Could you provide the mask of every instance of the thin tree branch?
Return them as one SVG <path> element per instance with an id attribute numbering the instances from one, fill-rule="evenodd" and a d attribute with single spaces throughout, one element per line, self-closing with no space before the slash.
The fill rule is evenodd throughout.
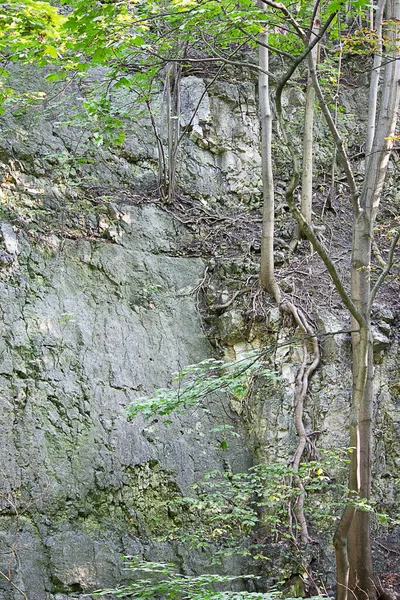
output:
<path id="1" fill-rule="evenodd" d="M 304 30 L 298 22 L 289 11 L 285 5 L 279 2 L 275 2 L 272 0 L 260 0 L 265 4 L 283 13 L 289 23 L 291 23 L 294 28 L 299 36 L 306 45 L 307 43 L 307 36 Z"/>
<path id="2" fill-rule="evenodd" d="M 295 59 L 292 54 L 285 51 L 272 46 L 260 40 L 255 36 L 246 31 L 246 29 L 235 23 L 236 28 L 240 31 L 259 46 L 262 46 L 274 53 L 281 55 L 292 61 L 296 60 Z M 226 18 L 231 21 L 228 13 L 223 5 L 220 6 Z"/>
<path id="3" fill-rule="evenodd" d="M 210 82 L 206 85 L 204 90 L 201 95 L 194 110 L 190 120 L 183 130 L 177 142 L 176 148 L 176 152 L 174 154 L 174 159 L 175 159 L 178 149 L 183 138 L 188 131 L 193 122 L 194 119 L 199 109 L 200 105 L 206 94 L 210 88 L 218 78 L 220 74 L 225 67 L 225 62 L 219 68 L 217 72 Z M 234 56 L 243 46 L 247 44 L 248 40 L 246 40 L 236 49 L 228 56 L 230 57 Z"/>
<path id="4" fill-rule="evenodd" d="M 153 56 L 164 62 L 178 62 L 183 64 L 188 63 L 204 63 L 209 62 L 213 63 L 222 62 L 235 66 L 250 68 L 260 72 L 264 73 L 268 76 L 275 81 L 277 81 L 277 77 L 272 72 L 266 71 L 261 68 L 256 64 L 243 61 L 232 61 L 226 58 L 221 56 L 216 57 L 198 58 L 187 58 L 189 57 L 181 58 L 166 58 L 160 55 L 155 52 L 148 52 Z"/>
<path id="5" fill-rule="evenodd" d="M 324 116 L 335 143 L 337 150 L 339 161 L 345 173 L 348 182 L 353 203 L 356 213 L 358 213 L 359 207 L 359 194 L 351 165 L 344 146 L 343 140 L 339 133 L 331 113 L 323 95 L 322 91 L 320 87 L 314 62 L 310 53 L 308 59 L 310 73 L 319 103 Z"/>
<path id="6" fill-rule="evenodd" d="M 360 325 L 365 325 L 365 320 L 352 301 L 350 296 L 345 289 L 338 273 L 327 251 L 323 245 L 318 239 L 314 232 L 312 227 L 310 227 L 296 207 L 293 200 L 293 193 L 290 197 L 286 196 L 291 212 L 298 223 L 303 233 L 312 244 L 314 248 L 324 263 L 332 280 L 343 303 L 355 319 Z"/>
<path id="7" fill-rule="evenodd" d="M 313 13 L 311 17 L 310 24 L 310 38 L 313 32 L 314 22 L 319 9 L 320 4 L 320 0 L 316 0 L 315 5 L 314 3 Z"/>
<path id="8" fill-rule="evenodd" d="M 366 324 L 364 317 L 357 309 L 350 296 L 346 291 L 334 264 L 331 259 L 327 251 L 315 234 L 313 228 L 309 225 L 295 205 L 293 196 L 296 188 L 299 182 L 300 175 L 300 170 L 298 157 L 288 139 L 282 113 L 277 106 L 277 116 L 284 142 L 292 157 L 293 163 L 293 173 L 292 178 L 287 187 L 285 195 L 288 205 L 302 232 L 312 244 L 314 248 L 324 263 L 340 297 L 348 310 L 355 319 L 361 326 Z"/>
<path id="9" fill-rule="evenodd" d="M 279 81 L 278 86 L 276 92 L 276 98 L 277 110 L 281 110 L 281 98 L 283 90 L 285 86 L 294 73 L 297 68 L 308 55 L 311 51 L 320 41 L 333 20 L 336 16 L 337 13 L 332 13 L 329 17 L 319 33 L 315 36 L 311 43 L 309 43 L 305 49 L 295 60 L 293 64 L 286 73 L 284 77 Z"/>
<path id="10" fill-rule="evenodd" d="M 371 311 L 376 295 L 383 283 L 388 274 L 389 274 L 394 262 L 395 250 L 400 238 L 400 230 L 393 239 L 390 247 L 387 261 L 386 266 L 382 271 L 377 280 L 371 292 L 368 310 Z"/>
<path id="11" fill-rule="evenodd" d="M 1 570 L 0 572 L 0 576 L 2 577 L 15 589 L 23 596 L 24 600 L 28 600 L 27 596 L 26 595 L 22 590 L 22 589 L 15 584 L 10 577 L 9 577 L 4 573 Z"/>
<path id="12" fill-rule="evenodd" d="M 387 264 L 385 260 L 383 258 L 375 239 L 372 242 L 372 251 L 379 263 L 381 267 L 385 268 Z"/>

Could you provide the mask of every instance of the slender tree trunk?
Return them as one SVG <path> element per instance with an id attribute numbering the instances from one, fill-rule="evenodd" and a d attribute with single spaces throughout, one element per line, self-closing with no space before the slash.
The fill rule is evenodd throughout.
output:
<path id="1" fill-rule="evenodd" d="M 313 181 L 313 128 L 315 108 L 315 93 L 310 72 L 308 72 L 304 123 L 303 146 L 302 184 L 301 199 L 301 213 L 309 225 L 311 225 L 312 217 L 312 203 Z M 310 38 L 310 43 L 319 34 L 320 24 L 318 13 L 313 24 L 313 28 Z M 314 64 L 317 64 L 318 60 L 319 44 L 316 44 L 311 52 Z"/>
<path id="2" fill-rule="evenodd" d="M 332 162 L 331 169 L 331 186 L 328 198 L 327 197 L 326 206 L 330 209 L 334 209 L 334 204 L 336 193 L 336 173 L 337 151 L 336 145 L 333 150 Z M 339 105 L 340 81 L 342 69 L 343 47 L 342 40 L 338 43 L 340 48 L 339 53 L 338 68 L 336 93 L 335 94 L 334 122 L 336 126 L 338 121 Z M 339 32 L 339 38 L 341 38 L 340 20 L 338 20 Z M 325 205 L 322 212 L 322 216 L 324 215 Z"/>
<path id="3" fill-rule="evenodd" d="M 179 116 L 180 112 L 180 67 L 175 63 L 171 63 L 167 65 L 168 71 L 165 78 L 165 103 L 167 127 L 167 167 L 163 183 L 162 190 L 163 199 L 169 204 L 173 202 L 176 190 L 176 172 L 177 152 L 180 134 Z"/>
<path id="4" fill-rule="evenodd" d="M 338 157 L 348 179 L 354 210 L 351 275 L 351 297 L 347 292 L 326 250 L 315 235 L 313 229 L 294 204 L 293 193 L 298 181 L 297 175 L 293 177 L 286 193 L 288 204 L 303 232 L 312 243 L 324 262 L 340 296 L 352 316 L 353 328 L 357 330 L 352 336 L 353 356 L 353 392 L 350 431 L 351 444 L 355 449 L 351 460 L 349 482 L 350 489 L 369 500 L 371 491 L 371 450 L 372 446 L 373 368 L 372 337 L 370 319 L 372 304 L 377 286 L 371 291 L 370 279 L 373 229 L 380 200 L 397 121 L 400 93 L 400 64 L 397 47 L 399 37 L 397 31 L 400 20 L 400 0 L 387 0 L 387 21 L 388 27 L 386 47 L 388 51 L 383 80 L 379 114 L 374 133 L 368 166 L 360 195 L 343 142 L 321 91 L 312 55 L 308 56 L 311 76 L 322 110 L 334 139 Z M 369 513 L 360 511 L 349 503 L 345 510 L 334 538 L 337 566 L 337 596 L 339 600 L 347 600 L 351 597 L 357 600 L 376 599 L 379 589 L 374 580 L 371 550 Z M 273 199 L 272 175 L 270 150 L 271 118 L 268 97 L 263 96 L 262 92 L 268 91 L 268 78 L 260 78 L 260 109 L 263 126 L 263 172 L 266 203 L 265 208 L 264 251 L 268 248 L 273 253 L 271 210 Z M 261 283 L 266 289 L 274 283 L 273 268 L 261 275 Z M 263 47 L 260 52 L 260 63 L 268 70 L 268 55 Z M 294 163 L 298 160 L 292 151 Z M 386 268 L 381 275 L 387 274 Z"/>
<path id="5" fill-rule="evenodd" d="M 378 209 L 397 121 L 399 101 L 400 67 L 398 60 L 391 60 L 387 57 L 382 89 L 378 121 L 374 127 L 374 134 L 366 173 L 358 205 L 355 210 L 353 232 L 351 279 L 351 292 L 353 302 L 364 319 L 357 332 L 352 334 L 353 360 L 353 396 L 352 407 L 353 415 L 357 415 L 356 428 L 356 441 L 356 461 L 351 461 L 350 486 L 362 498 L 370 499 L 371 490 L 371 458 L 373 402 L 373 365 L 372 336 L 370 320 L 371 312 L 371 268 L 373 230 Z M 370 516 L 368 512 L 356 511 L 347 534 L 349 569 L 348 586 L 353 596 L 359 600 L 374 599 L 377 595 L 377 588 L 374 579 L 370 537 Z M 397 36 L 397 20 L 400 16 L 400 0 L 387 0 L 387 19 L 389 23 L 388 37 L 395 46 Z M 397 54 L 396 48 L 388 49 L 393 54 Z M 353 322 L 353 329 L 358 324 Z"/>
<path id="6" fill-rule="evenodd" d="M 371 489 L 371 458 L 372 436 L 373 382 L 373 362 L 371 329 L 369 321 L 362 325 L 358 334 L 353 334 L 353 404 L 352 411 L 357 417 L 356 425 L 353 418 L 351 425 L 352 429 L 351 442 L 356 449 L 350 467 L 350 489 L 355 491 L 360 498 L 370 499 Z M 349 565 L 348 587 L 352 592 L 353 597 L 363 600 L 376 598 L 376 589 L 375 585 L 371 550 L 370 529 L 370 512 L 355 510 L 347 534 Z M 357 303 L 361 311 L 364 308 Z"/>
<path id="7" fill-rule="evenodd" d="M 375 111 L 374 133 L 368 165 L 360 195 L 339 133 L 321 91 L 312 59 L 309 55 L 310 71 L 321 108 L 334 139 L 340 161 L 345 171 L 351 192 L 354 210 L 351 275 L 351 298 L 346 292 L 328 255 L 303 216 L 296 208 L 292 199 L 289 205 L 303 232 L 310 240 L 326 265 L 339 294 L 352 316 L 352 328 L 358 330 L 352 337 L 353 355 L 353 391 L 350 430 L 350 443 L 356 450 L 352 455 L 349 480 L 349 487 L 361 497 L 369 499 L 371 490 L 371 461 L 373 394 L 373 360 L 370 316 L 377 283 L 372 291 L 370 278 L 373 230 L 385 177 L 398 115 L 400 91 L 400 63 L 397 50 L 398 26 L 400 19 L 400 0 L 387 0 L 387 53 L 381 93 L 379 116 L 377 122 Z M 375 599 L 381 591 L 374 579 L 370 538 L 370 518 L 368 512 L 357 511 L 350 503 L 345 510 L 334 537 L 337 569 L 337 600 L 362 600 Z M 388 273 L 385 268 L 382 277 Z"/>
<path id="8" fill-rule="evenodd" d="M 381 68 L 383 43 L 382 42 L 382 23 L 386 0 L 379 0 L 377 4 L 375 19 L 375 28 L 377 39 L 377 48 L 374 57 L 373 68 L 371 74 L 369 93 L 368 118 L 367 127 L 367 138 L 365 151 L 366 159 L 366 168 L 368 168 L 368 162 L 372 147 L 375 131 L 377 108 L 378 91 Z M 371 29 L 374 29 L 373 12 L 372 10 Z"/>
<path id="9" fill-rule="evenodd" d="M 268 39 L 267 25 L 259 35 L 259 65 L 264 72 L 259 71 L 259 103 L 261 126 L 263 203 L 261 249 L 260 284 L 262 288 L 273 295 L 277 302 L 280 303 L 280 291 L 275 279 L 274 266 L 274 186 L 272 164 L 272 152 L 271 148 L 272 136 L 272 115 L 270 102 L 269 79 L 267 74 L 269 67 Z M 262 0 L 258 0 L 258 6 L 266 11 L 266 6 Z"/>

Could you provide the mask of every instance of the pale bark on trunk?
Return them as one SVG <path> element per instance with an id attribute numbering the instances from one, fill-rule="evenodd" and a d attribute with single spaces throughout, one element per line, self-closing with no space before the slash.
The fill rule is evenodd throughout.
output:
<path id="1" fill-rule="evenodd" d="M 369 498 L 371 491 L 371 449 L 372 445 L 373 369 L 372 336 L 370 318 L 375 289 L 371 291 L 370 277 L 373 230 L 385 177 L 398 115 L 400 72 L 400 62 L 397 58 L 397 28 L 400 21 L 400 0 L 387 0 L 388 41 L 386 46 L 393 55 L 387 57 L 382 85 L 379 115 L 374 132 L 365 178 L 360 195 L 343 142 L 320 88 L 313 58 L 309 55 L 310 72 L 321 108 L 334 139 L 338 157 L 348 179 L 354 211 L 351 275 L 351 297 L 347 292 L 326 250 L 315 235 L 313 228 L 294 204 L 293 195 L 297 182 L 294 176 L 286 194 L 289 206 L 303 232 L 312 243 L 324 262 L 340 296 L 352 317 L 352 328 L 358 330 L 352 337 L 353 355 L 353 391 L 350 430 L 350 443 L 356 450 L 352 455 L 349 480 L 349 488 L 363 498 Z M 350 503 L 345 510 L 336 532 L 334 540 L 337 566 L 337 599 L 342 600 L 362 600 L 375 599 L 380 591 L 374 579 L 371 550 L 369 513 L 360 511 Z M 270 145 L 265 144 L 271 134 L 269 101 L 265 106 L 261 106 L 263 84 L 268 88 L 268 80 L 260 83 L 260 106 L 263 125 L 263 150 L 266 161 L 263 165 L 264 185 L 265 192 L 269 191 L 264 181 L 272 182 L 272 167 L 268 179 L 270 160 Z M 272 239 L 267 236 L 264 241 L 268 242 L 273 253 Z M 373 90 L 371 92 L 371 105 L 374 101 Z M 300 451 L 303 436 L 300 430 Z M 273 225 L 268 234 L 273 235 Z M 292 153 L 295 164 L 297 157 Z M 271 203 L 266 204 L 267 209 L 271 207 Z M 384 268 L 383 277 L 388 271 Z"/>
<path id="2" fill-rule="evenodd" d="M 310 71 L 308 73 L 306 95 L 305 115 L 304 120 L 303 147 L 302 178 L 301 199 L 301 214 L 310 226 L 312 219 L 312 204 L 313 182 L 313 154 L 314 150 L 313 137 L 313 131 L 315 107 L 315 92 Z M 313 26 L 310 38 L 310 43 L 319 34 L 320 26 L 320 21 L 317 13 Z M 314 64 L 318 63 L 319 43 L 312 49 L 311 53 Z"/>
<path id="3" fill-rule="evenodd" d="M 365 150 L 366 162 L 366 168 L 368 168 L 368 163 L 371 152 L 375 132 L 377 108 L 379 82 L 381 70 L 383 44 L 382 35 L 382 23 L 386 0 L 379 0 L 376 8 L 375 21 L 375 28 L 377 39 L 377 48 L 374 57 L 373 68 L 371 74 L 369 93 L 368 115 L 367 128 L 367 138 Z M 374 20 L 372 17 L 371 22 L 371 29 L 374 29 Z"/>
<path id="4" fill-rule="evenodd" d="M 370 279 L 373 231 L 385 177 L 398 115 L 400 83 L 400 61 L 396 59 L 398 53 L 395 46 L 398 35 L 396 30 L 400 16 L 400 0 L 387 0 L 388 42 L 388 54 L 383 79 L 378 120 L 374 117 L 374 134 L 364 181 L 360 195 L 340 136 L 321 92 L 313 60 L 309 57 L 310 71 L 322 110 L 334 139 L 340 161 L 345 171 L 350 187 L 354 210 L 351 275 L 351 299 L 347 294 L 326 251 L 314 234 L 313 230 L 291 201 L 289 205 L 304 234 L 308 237 L 325 263 L 342 299 L 352 316 L 352 329 L 359 330 L 352 335 L 353 358 L 353 392 L 350 425 L 350 444 L 356 449 L 351 458 L 349 488 L 363 498 L 370 498 L 371 488 L 371 461 L 373 394 L 373 366 L 372 337 L 370 319 L 375 290 L 371 291 Z M 374 577 L 370 538 L 370 516 L 368 512 L 358 511 L 350 503 L 345 510 L 336 532 L 334 540 L 337 569 L 337 600 L 362 600 L 375 599 L 380 591 Z"/>
<path id="5" fill-rule="evenodd" d="M 370 499 L 371 490 L 371 462 L 373 399 L 373 357 L 371 323 L 371 266 L 373 231 L 385 177 L 398 115 L 399 98 L 400 68 L 399 61 L 387 58 L 382 87 L 379 115 L 377 122 L 373 124 L 374 136 L 370 146 L 370 151 L 365 178 L 354 217 L 351 274 L 351 292 L 353 302 L 364 319 L 357 333 L 352 333 L 353 361 L 353 414 L 357 415 L 356 423 L 352 422 L 352 429 L 356 424 L 356 441 L 356 460 L 352 461 L 351 468 L 350 487 L 362 498 Z M 370 513 L 356 510 L 347 534 L 349 565 L 348 586 L 352 596 L 361 600 L 377 598 L 377 588 L 374 579 L 370 537 Z M 400 15 L 400 0 L 387 0 L 387 19 L 395 21 Z M 390 27 L 389 38 L 395 41 L 397 24 L 393 23 Z M 370 98 L 378 99 L 373 89 Z M 372 116 L 368 123 L 372 129 Z"/>
<path id="6" fill-rule="evenodd" d="M 167 124 L 167 158 L 168 160 L 166 178 L 164 182 L 163 196 L 165 201 L 169 204 L 173 202 L 176 190 L 176 173 L 177 155 L 180 133 L 180 123 L 179 119 L 180 109 L 180 68 L 177 64 L 173 63 L 168 65 L 169 71 L 166 76 L 165 85 L 166 114 Z"/>
<path id="7" fill-rule="evenodd" d="M 267 27 L 259 35 L 259 64 L 260 68 L 258 80 L 259 94 L 259 104 L 261 127 L 263 202 L 261 248 L 260 283 L 261 287 L 271 294 L 279 304 L 280 300 L 280 291 L 275 279 L 274 264 L 274 214 L 275 208 L 271 142 L 272 144 L 272 114 L 270 102 L 269 79 L 267 74 L 269 70 L 268 31 Z M 260 0 L 257 5 L 266 11 L 266 5 Z"/>
<path id="8" fill-rule="evenodd" d="M 351 277 L 352 299 L 365 320 L 358 333 L 353 333 L 353 407 L 358 413 L 357 442 L 357 487 L 353 487 L 361 498 L 370 498 L 371 490 L 371 458 L 373 402 L 373 363 L 372 336 L 370 320 L 371 314 L 371 266 L 373 231 L 385 177 L 397 121 L 399 101 L 400 65 L 398 60 L 392 60 L 388 55 L 383 79 L 379 115 L 374 131 L 374 135 L 367 164 L 366 174 L 354 220 Z M 348 533 L 349 569 L 349 588 L 357 599 L 376 598 L 377 592 L 373 571 L 370 537 L 370 516 L 368 512 L 356 511 Z M 400 0 L 387 0 L 387 19 L 394 22 L 389 27 L 388 35 L 395 45 L 397 36 L 395 20 L 400 18 Z"/>

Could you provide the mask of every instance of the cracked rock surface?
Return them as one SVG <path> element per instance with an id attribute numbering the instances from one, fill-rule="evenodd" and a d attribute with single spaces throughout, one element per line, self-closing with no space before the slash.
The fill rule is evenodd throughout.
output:
<path id="1" fill-rule="evenodd" d="M 68 239 L 55 250 L 44 246 L 35 248 L 22 236 L 19 241 L 18 269 L 0 283 L 2 322 L 0 374 L 1 493 L 1 570 L 6 571 L 10 559 L 14 583 L 26 593 L 29 599 L 43 600 L 114 584 L 121 576 L 121 554 L 151 555 L 151 549 L 143 547 L 147 536 L 158 532 L 157 513 L 159 504 L 171 495 L 182 492 L 203 472 L 224 466 L 214 447 L 209 421 L 195 414 L 175 418 L 170 426 L 155 421 L 143 423 L 141 416 L 128 423 L 122 412 L 126 403 L 170 382 L 174 371 L 208 356 L 209 348 L 203 334 L 191 289 L 200 281 L 204 268 L 202 260 L 172 256 L 174 241 L 183 235 L 172 219 L 151 205 L 122 209 L 125 225 L 117 244 Z M 19 592 L 0 579 L 0 599 L 20 598 Z M 157 550 L 173 559 L 175 550 L 165 547 Z M 214 423 L 220 409 L 216 406 L 211 417 Z M 244 459 L 230 455 L 230 460 Z"/>

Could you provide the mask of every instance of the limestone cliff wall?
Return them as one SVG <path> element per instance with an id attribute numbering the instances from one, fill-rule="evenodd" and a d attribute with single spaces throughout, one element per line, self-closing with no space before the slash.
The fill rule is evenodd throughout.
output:
<path id="1" fill-rule="evenodd" d="M 129 424 L 122 413 L 123 407 L 136 397 L 170 383 L 173 374 L 183 366 L 206 358 L 210 352 L 190 290 L 197 285 L 205 268 L 201 260 L 174 256 L 175 237 L 185 235 L 168 216 L 151 206 L 122 208 L 123 230 L 118 244 L 71 239 L 55 246 L 34 245 L 9 230 L 6 246 L 14 243 L 13 265 L 3 269 L 1 286 L 2 326 L 1 351 L 1 524 L 2 570 L 6 572 L 9 559 L 14 582 L 33 600 L 50 598 L 52 592 L 80 591 L 110 585 L 121 576 L 121 555 L 151 552 L 140 539 L 160 529 L 160 523 L 169 516 L 159 508 L 162 501 L 187 488 L 204 471 L 224 467 L 209 430 L 222 416 L 218 404 L 208 419 L 195 414 L 174 419 L 173 425 L 157 428 L 157 422 L 145 423 L 139 418 Z M 18 598 L 18 593 L 1 580 L 0 598 Z"/>
<path id="2" fill-rule="evenodd" d="M 150 544 L 148 540 L 170 516 L 161 505 L 164 499 L 184 491 L 204 472 L 219 468 L 245 469 L 253 460 L 242 442 L 230 445 L 228 452 L 221 452 L 209 429 L 226 421 L 226 398 L 214 399 L 208 417 L 193 413 L 174 417 L 172 425 L 125 419 L 122 409 L 130 400 L 170 384 L 173 373 L 212 354 L 202 324 L 195 291 L 209 266 L 209 304 L 230 291 L 229 264 L 244 265 L 231 257 L 208 260 L 186 254 L 197 234 L 155 204 L 147 202 L 144 191 L 155 183 L 157 158 L 151 126 L 144 116 L 133 121 L 122 149 L 107 150 L 93 146 L 90 131 L 67 121 L 83 92 L 75 85 L 55 104 L 6 113 L 1 124 L 0 153 L 2 184 L 0 275 L 1 316 L 0 363 L 1 482 L 0 487 L 0 570 L 6 573 L 10 565 L 14 587 L 0 577 L 0 600 L 18 600 L 22 590 L 30 600 L 63 600 L 92 589 L 114 584 L 123 578 L 120 559 L 122 553 L 177 560 L 189 573 L 208 566 L 175 544 Z M 207 207 L 226 203 L 258 207 L 261 197 L 259 135 L 254 84 L 222 83 L 214 86 L 203 99 L 180 158 L 180 184 L 186 195 L 198 199 Z M 399 425 L 396 309 L 382 303 L 376 315 L 376 351 L 379 358 L 376 373 L 376 494 L 390 509 L 395 505 L 399 447 Z M 281 377 L 278 384 L 257 392 L 246 425 L 254 459 L 286 458 L 296 444 L 292 417 L 295 374 L 299 357 L 287 346 L 271 353 L 271 364 Z M 313 380 L 306 418 L 309 430 L 318 431 L 321 447 L 346 446 L 350 395 L 349 340 L 345 333 L 325 340 L 322 365 Z M 230 308 L 212 319 L 212 337 L 231 358 L 262 344 L 268 334 L 243 322 L 242 309 Z M 190 77 L 183 81 L 183 125 L 206 88 L 203 80 Z M 321 331 L 338 331 L 349 327 L 345 316 L 340 311 L 321 305 L 315 316 Z M 282 341 L 293 334 L 290 324 L 282 323 L 276 309 L 269 307 L 264 325 Z M 30 72 L 17 71 L 23 92 L 36 86 Z M 291 111 L 303 100 L 296 96 L 285 99 Z"/>

